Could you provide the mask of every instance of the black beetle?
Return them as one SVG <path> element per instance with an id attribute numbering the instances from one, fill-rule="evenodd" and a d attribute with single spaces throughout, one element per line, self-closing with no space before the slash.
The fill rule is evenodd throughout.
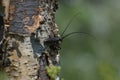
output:
<path id="1" fill-rule="evenodd" d="M 79 13 L 78 13 L 74 15 L 69 22 L 64 30 L 61 35 L 61 37 L 58 36 L 50 37 L 44 41 L 44 46 L 45 44 L 48 48 L 49 46 L 49 49 L 55 51 L 56 49 L 56 51 L 61 49 L 60 45 L 65 38 L 71 35 L 76 34 L 85 34 L 89 36 L 94 37 L 94 36 L 88 33 L 84 32 L 73 32 L 66 34 L 68 35 L 63 36 L 65 32 L 75 18 Z"/>

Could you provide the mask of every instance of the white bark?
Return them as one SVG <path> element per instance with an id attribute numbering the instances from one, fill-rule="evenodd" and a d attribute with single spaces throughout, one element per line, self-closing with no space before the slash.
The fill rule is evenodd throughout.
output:
<path id="1" fill-rule="evenodd" d="M 52 79 L 48 74 L 46 71 L 46 66 L 52 66 L 50 65 L 58 66 L 59 64 L 59 56 L 58 51 L 53 51 L 47 48 L 45 48 L 44 41 L 49 38 L 51 37 L 58 36 L 58 30 L 54 20 L 55 16 L 55 12 L 57 8 L 57 0 L 14 0 L 3 0 L 3 3 L 5 7 L 5 16 L 4 20 L 6 21 L 7 27 L 9 31 L 7 34 L 6 40 L 5 49 L 6 50 L 4 56 L 5 54 L 4 62 L 5 70 L 8 76 L 9 80 L 50 80 Z M 58 74 L 56 77 L 57 77 L 58 80 Z"/>

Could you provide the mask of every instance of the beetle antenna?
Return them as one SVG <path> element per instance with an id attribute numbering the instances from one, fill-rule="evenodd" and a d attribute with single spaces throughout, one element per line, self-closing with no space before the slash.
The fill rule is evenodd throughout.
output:
<path id="1" fill-rule="evenodd" d="M 69 33 L 62 37 L 62 40 L 69 36 L 73 35 L 74 34 L 85 34 L 95 39 L 96 39 L 94 36 L 88 33 L 84 32 L 72 32 L 70 33 Z"/>
<path id="2" fill-rule="evenodd" d="M 72 22 L 75 18 L 75 17 L 79 15 L 80 12 L 79 12 L 75 14 L 70 20 L 66 26 L 64 30 L 61 35 L 62 36 L 63 36 L 65 32 Z"/>

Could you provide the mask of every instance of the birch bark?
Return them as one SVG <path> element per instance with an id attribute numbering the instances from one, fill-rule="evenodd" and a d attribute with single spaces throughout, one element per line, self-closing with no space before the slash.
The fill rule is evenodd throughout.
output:
<path id="1" fill-rule="evenodd" d="M 9 80 L 59 80 L 59 73 L 58 73 L 53 77 L 49 75 L 46 69 L 46 67 L 54 66 L 58 67 L 59 65 L 59 55 L 58 51 L 53 51 L 48 48 L 47 49 L 47 45 L 44 45 L 44 41 L 49 38 L 51 37 L 58 36 L 58 30 L 57 26 L 55 22 L 55 13 L 58 7 L 58 1 L 56 0 L 3 0 L 3 5 L 5 8 L 4 12 L 5 16 L 4 18 L 5 26 L 5 27 L 7 30 L 6 37 L 5 35 L 4 48 L 3 65 L 6 72 L 8 76 Z"/>

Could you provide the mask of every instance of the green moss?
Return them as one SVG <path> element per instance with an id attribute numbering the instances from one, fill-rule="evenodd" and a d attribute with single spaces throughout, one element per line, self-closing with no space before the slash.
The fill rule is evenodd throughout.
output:
<path id="1" fill-rule="evenodd" d="M 55 79 L 60 72 L 61 68 L 62 67 L 51 65 L 53 66 L 48 66 L 47 65 L 46 70 L 48 74 L 51 78 L 52 80 L 56 80 Z M 62 80 L 63 80 L 63 79 L 62 78 Z"/>

